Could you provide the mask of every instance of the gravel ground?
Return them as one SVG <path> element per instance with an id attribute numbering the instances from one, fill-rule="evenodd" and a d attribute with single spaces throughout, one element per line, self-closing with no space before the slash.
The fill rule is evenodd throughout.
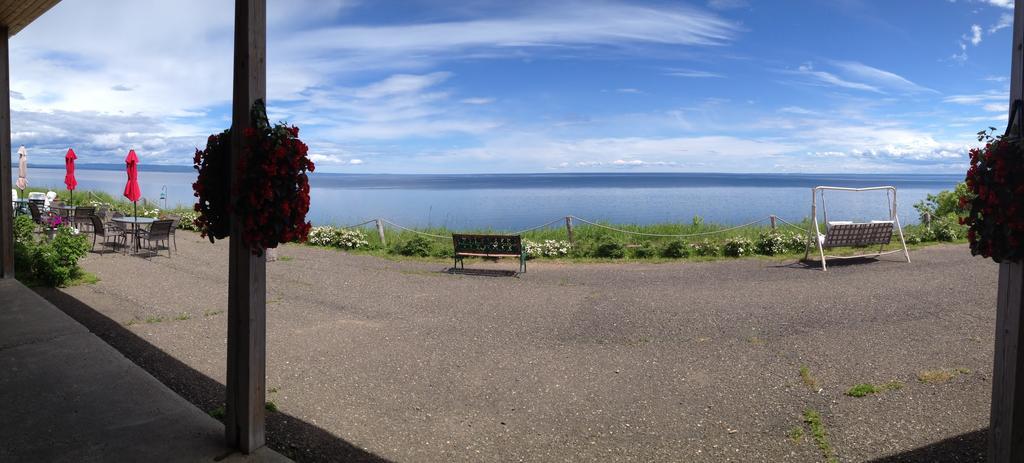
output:
<path id="1" fill-rule="evenodd" d="M 268 264 L 268 396 L 281 410 L 268 416 L 269 445 L 298 460 L 487 461 L 675 461 L 809 462 L 826 460 L 801 416 L 808 408 L 820 412 L 829 445 L 839 461 L 984 461 L 984 430 L 988 422 L 997 265 L 971 256 L 964 245 L 934 246 L 914 251 L 909 266 L 894 255 L 816 271 L 790 261 L 750 259 L 709 262 L 586 264 L 530 263 L 528 273 L 517 278 L 450 275 L 439 262 L 398 262 L 318 248 L 288 245 L 280 249 L 281 261 Z M 114 254 L 87 256 L 83 266 L 101 278 L 98 284 L 42 293 L 192 402 L 209 411 L 222 401 L 225 364 L 227 247 L 181 231 L 178 255 L 145 259 Z M 843 395 L 855 383 L 901 383 L 903 387 L 859 398 Z M 921 382 L 918 373 L 943 369 L 954 372 L 947 381 Z M 514 269 L 515 261 L 468 264 L 471 268 Z M 800 367 L 808 368 L 810 386 L 801 378 Z"/>

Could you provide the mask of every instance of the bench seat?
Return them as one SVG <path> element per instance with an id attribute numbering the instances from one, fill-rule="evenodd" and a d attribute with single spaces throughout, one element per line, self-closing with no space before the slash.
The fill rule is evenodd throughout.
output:
<path id="1" fill-rule="evenodd" d="M 521 235 L 483 235 L 453 234 L 454 259 L 455 269 L 461 263 L 464 270 L 464 257 L 481 257 L 500 258 L 505 257 L 520 258 L 520 272 L 526 272 L 526 255 L 522 245 Z"/>

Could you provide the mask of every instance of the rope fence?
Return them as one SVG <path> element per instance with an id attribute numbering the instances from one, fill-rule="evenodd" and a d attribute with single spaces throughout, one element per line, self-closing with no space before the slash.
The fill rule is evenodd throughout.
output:
<path id="1" fill-rule="evenodd" d="M 570 216 L 561 217 L 543 224 L 510 233 L 502 233 L 506 235 L 519 235 L 529 232 L 549 227 L 557 223 L 565 223 L 572 242 L 572 220 L 592 226 L 630 235 L 663 238 L 686 238 L 719 234 L 757 225 L 767 221 L 771 222 L 772 229 L 776 229 L 775 224 L 776 220 L 803 233 L 807 232 L 807 228 L 801 227 L 774 215 L 742 224 L 722 229 L 704 232 L 684 234 L 672 234 L 650 233 L 628 230 L 611 226 L 570 215 Z M 354 225 L 338 227 L 344 229 L 352 229 L 375 223 L 382 242 L 384 235 L 384 225 L 419 235 L 441 240 L 450 240 L 452 235 L 440 235 L 426 232 L 398 224 L 384 218 L 367 220 Z"/>

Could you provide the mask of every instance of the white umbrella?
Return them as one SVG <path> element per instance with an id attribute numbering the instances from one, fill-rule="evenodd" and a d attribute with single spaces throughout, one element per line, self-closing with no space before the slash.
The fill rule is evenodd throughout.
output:
<path id="1" fill-rule="evenodd" d="M 16 182 L 17 187 L 22 191 L 22 195 L 28 185 L 27 178 L 27 151 L 25 147 L 21 146 L 18 151 L 19 156 L 18 173 L 18 178 Z"/>

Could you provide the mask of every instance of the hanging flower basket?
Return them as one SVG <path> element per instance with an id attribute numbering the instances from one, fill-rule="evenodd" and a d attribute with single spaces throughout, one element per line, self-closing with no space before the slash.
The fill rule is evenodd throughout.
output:
<path id="1" fill-rule="evenodd" d="M 314 164 L 307 157 L 308 147 L 298 138 L 299 128 L 282 123 L 270 126 L 262 100 L 258 100 L 251 109 L 252 127 L 243 130 L 243 144 L 238 164 L 233 171 L 230 161 L 231 151 L 231 130 L 209 136 L 206 150 L 195 150 L 194 165 L 198 172 L 198 180 L 193 184 L 194 194 L 198 199 L 195 209 L 198 215 L 194 222 L 197 229 L 212 241 L 226 238 L 230 233 L 230 216 L 236 211 L 240 221 L 242 242 L 257 255 L 284 242 L 305 241 L 312 226 L 305 219 L 309 208 L 309 185 L 307 172 L 314 172 Z M 229 172 L 234 174 L 234 186 L 229 181 Z"/>
<path id="2" fill-rule="evenodd" d="M 1024 255 L 1021 245 L 1024 240 L 1024 140 L 1009 136 L 993 137 L 990 132 L 981 131 L 979 135 L 979 141 L 986 141 L 985 147 L 970 150 L 970 166 L 965 180 L 969 193 L 959 199 L 961 207 L 969 207 L 970 211 L 967 217 L 961 219 L 961 223 L 969 227 L 968 237 L 972 254 L 991 258 L 996 262 L 1021 261 Z"/>

